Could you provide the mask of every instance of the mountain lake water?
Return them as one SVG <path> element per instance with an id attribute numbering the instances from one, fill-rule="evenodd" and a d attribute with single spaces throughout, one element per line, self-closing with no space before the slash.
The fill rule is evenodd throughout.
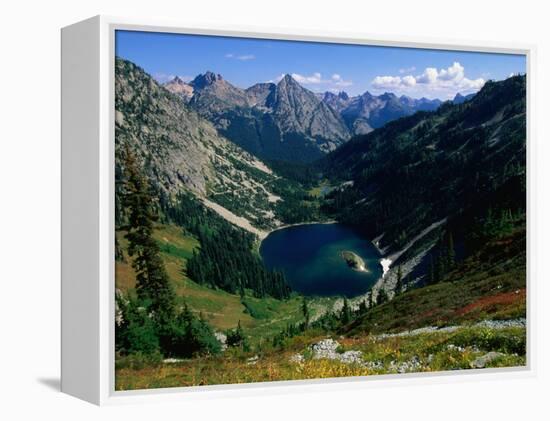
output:
<path id="1" fill-rule="evenodd" d="M 266 266 L 271 269 L 282 270 L 291 287 L 295 290 L 306 295 L 317 296 L 346 296 L 350 298 L 366 293 L 382 275 L 382 268 L 380 264 L 381 255 L 370 241 L 356 233 L 353 229 L 338 223 L 331 224 L 306 224 L 293 226 L 274 231 L 263 240 L 260 247 L 260 253 Z M 353 252 L 362 258 L 366 265 L 367 271 L 363 272 L 352 269 L 343 258 L 341 253 L 346 250 Z"/>

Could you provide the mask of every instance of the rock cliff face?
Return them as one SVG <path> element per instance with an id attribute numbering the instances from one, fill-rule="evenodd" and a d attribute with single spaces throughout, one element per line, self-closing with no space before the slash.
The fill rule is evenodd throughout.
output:
<path id="1" fill-rule="evenodd" d="M 272 108 L 276 120 L 283 133 L 302 133 L 315 140 L 320 150 L 327 152 L 333 150 L 349 138 L 349 132 L 336 112 L 321 101 L 310 91 L 302 87 L 289 75 L 285 75 L 281 81 L 277 84 L 273 98 L 272 104 L 265 104 Z"/>
<path id="2" fill-rule="evenodd" d="M 253 107 L 257 107 L 266 111 L 269 111 L 270 107 L 274 97 L 277 86 L 273 83 L 258 83 L 245 90 L 249 105 Z"/>
<path id="3" fill-rule="evenodd" d="M 179 95 L 173 94 L 156 82 L 140 68 L 128 61 L 117 59 L 115 75 L 116 119 L 115 123 L 116 137 L 116 176 L 119 181 L 122 174 L 126 147 L 136 155 L 153 186 L 160 196 L 169 200 L 177 193 L 183 190 L 192 192 L 198 196 L 216 202 L 226 199 L 221 205 L 230 208 L 228 197 L 232 198 L 231 203 L 245 202 L 257 205 L 248 209 L 246 215 L 235 209 L 229 209 L 239 216 L 244 216 L 254 226 L 260 219 L 263 225 L 276 224 L 275 216 L 264 209 L 269 207 L 269 199 L 274 197 L 266 186 L 274 177 L 269 169 L 260 161 L 220 135 L 212 124 L 182 102 Z M 228 98 L 232 95 L 230 87 L 226 92 Z"/>

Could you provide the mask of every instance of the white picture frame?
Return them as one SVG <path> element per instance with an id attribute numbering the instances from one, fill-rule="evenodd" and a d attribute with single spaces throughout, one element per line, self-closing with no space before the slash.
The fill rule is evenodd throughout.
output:
<path id="1" fill-rule="evenodd" d="M 416 384 L 473 381 L 501 376 L 510 378 L 532 376 L 536 373 L 536 359 L 533 333 L 536 322 L 533 296 L 537 291 L 532 278 L 529 254 L 534 242 L 531 226 L 532 204 L 531 195 L 533 155 L 531 112 L 535 47 L 530 45 L 500 45 L 481 42 L 465 44 L 452 40 L 404 39 L 385 39 L 370 35 L 329 32 L 317 33 L 302 30 L 282 31 L 275 28 L 261 28 L 186 24 L 98 16 L 61 29 L 62 57 L 62 348 L 62 367 L 61 390 L 66 393 L 98 405 L 220 397 L 233 397 L 271 393 L 289 393 L 389 386 L 398 383 Z M 528 331 L 527 366 L 523 368 L 488 369 L 450 373 L 390 375 L 248 384 L 159 389 L 139 391 L 114 391 L 114 97 L 114 34 L 116 30 L 130 30 L 308 41 L 504 53 L 525 55 L 527 62 L 527 150 L 528 182 L 527 269 Z"/>

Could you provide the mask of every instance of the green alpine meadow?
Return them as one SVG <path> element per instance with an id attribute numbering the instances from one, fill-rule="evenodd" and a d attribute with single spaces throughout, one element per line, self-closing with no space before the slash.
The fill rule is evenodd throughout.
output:
<path id="1" fill-rule="evenodd" d="M 117 31 L 115 70 L 115 390 L 129 390 L 392 374 L 521 367 L 527 366 L 526 197 L 526 91 L 525 56 L 397 48 Z"/>

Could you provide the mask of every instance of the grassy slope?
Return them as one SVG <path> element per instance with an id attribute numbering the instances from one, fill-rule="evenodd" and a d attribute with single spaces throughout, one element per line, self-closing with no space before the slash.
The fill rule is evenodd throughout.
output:
<path id="1" fill-rule="evenodd" d="M 160 246 L 163 260 L 170 279 L 175 286 L 177 295 L 188 304 L 193 311 L 202 313 L 203 317 L 217 330 L 224 330 L 236 327 L 240 319 L 242 325 L 253 344 L 277 333 L 289 323 L 295 323 L 302 321 L 301 304 L 301 298 L 295 296 L 285 302 L 270 298 L 259 299 L 248 295 L 243 300 L 237 295 L 197 284 L 186 276 L 184 270 L 186 259 L 192 256 L 193 249 L 199 246 L 198 241 L 192 237 L 183 234 L 181 228 L 173 225 L 158 225 L 155 230 L 154 235 Z M 131 260 L 126 252 L 127 244 L 123 232 L 117 232 L 117 238 L 124 252 L 125 262 L 116 262 L 116 287 L 123 291 L 132 290 L 135 286 L 135 274 L 130 264 Z M 317 299 L 313 304 L 317 308 L 332 304 L 333 299 Z"/>
<path id="2" fill-rule="evenodd" d="M 462 324 L 488 319 L 500 320 L 526 317 L 525 225 L 520 225 L 504 237 L 491 241 L 479 252 L 464 261 L 453 271 L 448 274 L 444 282 L 418 289 L 413 289 L 398 296 L 388 303 L 375 307 L 363 317 L 356 320 L 344 330 L 352 335 L 368 332 L 382 332 L 401 331 L 431 325 L 440 326 Z"/>
<path id="3" fill-rule="evenodd" d="M 473 361 L 491 351 L 503 353 L 485 367 L 509 367 L 525 365 L 525 329 L 515 328 L 496 330 L 485 328 L 464 328 L 453 332 L 435 332 L 406 337 L 394 337 L 386 338 L 368 335 L 357 338 L 336 338 L 341 345 L 340 350 L 362 350 L 364 360 L 372 365 L 344 364 L 336 361 L 312 359 L 307 346 L 325 337 L 318 332 L 313 332 L 288 340 L 283 349 L 267 347 L 254 354 L 258 359 L 253 363 L 247 360 L 253 355 L 229 351 L 219 357 L 184 360 L 174 364 L 137 364 L 127 361 L 117 363 L 116 390 L 122 390 L 256 382 L 374 375 L 410 372 L 431 372 L 472 368 Z M 302 363 L 290 362 L 290 356 L 300 353 L 306 357 Z"/>

